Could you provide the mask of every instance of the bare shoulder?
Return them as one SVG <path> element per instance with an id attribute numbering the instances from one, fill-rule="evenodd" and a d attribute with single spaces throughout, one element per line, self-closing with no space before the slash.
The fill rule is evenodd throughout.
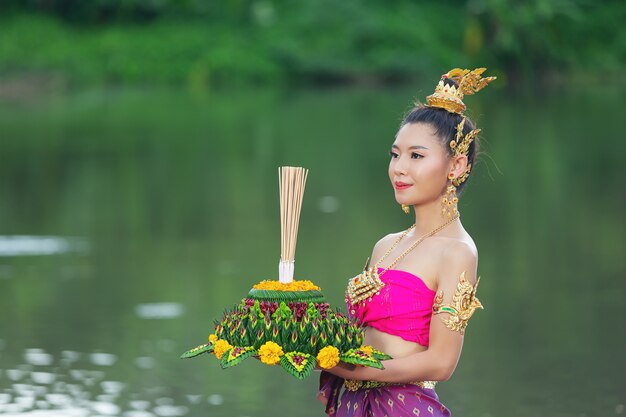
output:
<path id="1" fill-rule="evenodd" d="M 446 244 L 441 253 L 441 269 L 440 280 L 444 281 L 449 280 L 456 282 L 461 274 L 464 273 L 466 278 L 473 283 L 476 279 L 478 260 L 478 251 L 473 241 L 469 238 L 459 239 L 452 239 Z"/>
<path id="2" fill-rule="evenodd" d="M 395 233 L 391 233 L 381 238 L 375 245 L 373 249 L 372 256 L 372 263 L 378 261 L 400 236 L 404 232 L 399 232 Z"/>

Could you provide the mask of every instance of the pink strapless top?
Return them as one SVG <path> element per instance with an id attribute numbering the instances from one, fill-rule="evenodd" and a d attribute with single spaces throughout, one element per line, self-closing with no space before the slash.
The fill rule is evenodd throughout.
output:
<path id="1" fill-rule="evenodd" d="M 417 276 L 405 271 L 389 269 L 380 278 L 385 284 L 378 295 L 373 296 L 371 301 L 366 301 L 353 306 L 348 299 L 348 310 L 351 316 L 355 317 L 363 324 L 389 334 L 398 336 L 408 341 L 415 342 L 423 346 L 429 346 L 429 334 L 433 303 L 436 292 L 427 287 L 425 283 Z M 378 268 L 378 273 L 382 272 L 384 268 Z"/>

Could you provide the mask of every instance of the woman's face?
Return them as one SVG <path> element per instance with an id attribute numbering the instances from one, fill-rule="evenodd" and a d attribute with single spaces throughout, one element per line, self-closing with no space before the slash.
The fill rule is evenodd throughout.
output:
<path id="1" fill-rule="evenodd" d="M 454 162 L 438 137 L 435 133 L 435 129 L 431 125 L 422 123 L 405 124 L 398 132 L 390 152 L 389 175 L 395 194 L 396 201 L 400 204 L 417 205 L 431 202 L 438 199 L 445 191 L 448 179 L 448 175 L 451 171 Z"/>

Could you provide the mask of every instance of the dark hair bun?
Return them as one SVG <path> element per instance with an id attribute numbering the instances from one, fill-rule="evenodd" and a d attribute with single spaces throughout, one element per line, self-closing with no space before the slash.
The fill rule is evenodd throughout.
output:
<path id="1" fill-rule="evenodd" d="M 445 84 L 449 86 L 453 86 L 458 88 L 458 83 L 453 79 L 449 77 L 444 77 L 443 80 L 444 84 Z"/>

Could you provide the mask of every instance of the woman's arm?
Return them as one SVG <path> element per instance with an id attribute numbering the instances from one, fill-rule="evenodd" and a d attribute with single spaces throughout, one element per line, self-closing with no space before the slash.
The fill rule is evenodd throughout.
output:
<path id="1" fill-rule="evenodd" d="M 402 358 L 383 361 L 385 369 L 381 370 L 367 367 L 352 367 L 343 363 L 327 371 L 346 379 L 371 380 L 402 383 L 407 382 L 432 380 L 439 381 L 449 379 L 457 365 L 462 348 L 463 336 L 459 331 L 452 330 L 444 321 L 450 318 L 449 312 L 433 315 L 431 322 L 428 349 Z M 456 243 L 447 249 L 443 257 L 441 271 L 438 284 L 438 289 L 443 295 L 442 304 L 453 304 L 453 296 L 457 290 L 461 274 L 465 272 L 464 277 L 473 286 L 476 278 L 477 257 L 473 249 L 462 243 Z"/>

